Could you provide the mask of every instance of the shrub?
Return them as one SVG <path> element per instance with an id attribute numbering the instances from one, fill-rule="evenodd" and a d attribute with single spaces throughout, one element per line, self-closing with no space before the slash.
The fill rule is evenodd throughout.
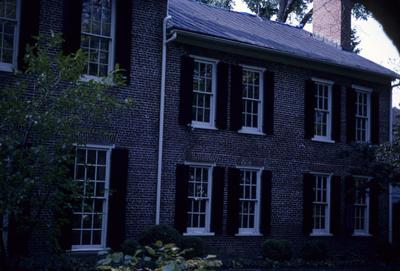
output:
<path id="1" fill-rule="evenodd" d="M 103 259 L 97 262 L 97 270 L 111 271 L 152 270 L 164 270 L 187 271 L 215 269 L 222 266 L 222 262 L 214 256 L 208 256 L 204 258 L 184 259 L 185 251 L 183 251 L 173 244 L 164 244 L 160 241 L 158 241 L 152 245 L 154 246 L 144 246 L 143 248 L 136 251 L 133 256 L 124 255 L 122 252 L 112 253 L 106 253 Z"/>
<path id="2" fill-rule="evenodd" d="M 187 258 L 201 257 L 204 256 L 204 244 L 202 239 L 198 237 L 183 237 L 182 242 L 182 248 L 185 249 L 191 249 L 191 250 L 186 252 L 185 255 L 186 259 Z"/>
<path id="3" fill-rule="evenodd" d="M 301 256 L 301 258 L 307 261 L 315 261 L 322 260 L 326 259 L 327 255 L 327 249 L 325 243 L 321 241 L 314 240 L 312 241 L 308 241 L 304 243 L 302 248 L 300 252 Z"/>
<path id="4" fill-rule="evenodd" d="M 158 241 L 160 241 L 166 244 L 171 243 L 175 244 L 180 247 L 182 240 L 182 236 L 173 228 L 169 226 L 165 225 L 157 225 L 149 228 L 141 233 L 139 237 L 139 243 L 142 245 L 150 245 L 155 243 Z"/>
<path id="5" fill-rule="evenodd" d="M 126 240 L 121 244 L 121 250 L 124 254 L 133 256 L 135 252 L 139 247 L 139 243 L 137 241 L 130 239 Z"/>
<path id="6" fill-rule="evenodd" d="M 286 240 L 266 240 L 262 245 L 262 253 L 264 258 L 267 258 L 271 260 L 278 261 L 286 261 L 291 259 L 292 255 L 292 251 L 290 242 Z"/>

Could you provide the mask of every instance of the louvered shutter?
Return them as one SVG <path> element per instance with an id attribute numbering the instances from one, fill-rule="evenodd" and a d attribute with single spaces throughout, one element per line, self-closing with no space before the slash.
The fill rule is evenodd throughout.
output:
<path id="1" fill-rule="evenodd" d="M 81 28 L 82 8 L 83 0 L 64 0 L 64 4 L 63 15 L 64 13 L 63 22 L 63 39 L 64 37 L 63 50 L 64 54 L 75 53 L 80 48 L 81 40 Z"/>
<path id="2" fill-rule="evenodd" d="M 115 50 L 114 48 L 115 56 L 115 63 L 119 64 L 120 68 L 125 71 L 123 73 L 128 82 L 130 81 L 131 61 L 131 49 L 132 45 L 131 41 L 132 39 L 131 35 L 132 31 L 132 0 L 117 0 L 116 3 L 116 17 Z"/>
<path id="3" fill-rule="evenodd" d="M 194 59 L 188 56 L 183 56 L 181 59 L 181 66 L 180 89 L 180 96 L 179 119 L 179 124 L 187 126 L 187 125 L 191 124 L 192 118 L 192 109 L 193 89 L 193 85 L 194 63 Z"/>
<path id="4" fill-rule="evenodd" d="M 304 102 L 304 119 L 305 139 L 311 139 L 314 135 L 314 129 L 315 107 L 315 102 L 314 95 L 315 85 L 314 81 L 310 80 L 306 80 L 305 84 L 305 88 L 304 95 L 305 95 Z"/>
<path id="5" fill-rule="evenodd" d="M 231 65 L 231 92 L 230 115 L 230 129 L 233 131 L 239 131 L 242 127 L 242 89 L 243 71 L 241 66 L 237 65 Z"/>
<path id="6" fill-rule="evenodd" d="M 308 235 L 312 232 L 313 226 L 313 219 L 312 215 L 313 209 L 313 194 L 314 176 L 311 174 L 306 173 L 304 174 L 303 175 L 303 230 L 304 234 Z"/>
<path id="7" fill-rule="evenodd" d="M 35 41 L 34 37 L 39 36 L 40 12 L 40 0 L 22 0 L 21 3 L 20 26 L 19 33 L 18 56 L 18 68 L 24 70 L 26 67 L 24 60 L 27 45 L 34 45 Z"/>
<path id="8" fill-rule="evenodd" d="M 227 230 L 227 234 L 234 235 L 238 233 L 239 225 L 239 221 L 240 203 L 239 199 L 240 195 L 240 189 L 241 173 L 239 169 L 235 168 L 229 168 L 228 171 L 228 209 Z"/>
<path id="9" fill-rule="evenodd" d="M 347 235 L 352 235 L 354 231 L 354 215 L 355 193 L 355 181 L 353 177 L 351 176 L 346 176 L 345 179 L 345 230 Z"/>
<path id="10" fill-rule="evenodd" d="M 330 223 L 331 229 L 331 233 L 337 235 L 341 233 L 341 201 L 342 203 L 341 196 L 341 177 L 339 176 L 332 176 L 331 181 L 331 206 L 330 211 L 331 209 Z"/>
<path id="11" fill-rule="evenodd" d="M 334 84 L 332 90 L 332 125 L 331 136 L 333 141 L 340 142 L 341 140 L 341 89 L 342 89 L 340 85 L 336 84 Z"/>
<path id="12" fill-rule="evenodd" d="M 271 199 L 272 193 L 271 195 L 272 181 L 272 172 L 270 171 L 264 170 L 263 172 L 262 170 L 261 183 L 261 194 L 260 223 L 260 232 L 263 234 L 270 234 L 271 224 Z"/>
<path id="13" fill-rule="evenodd" d="M 222 167 L 215 167 L 213 170 L 212 191 L 212 195 L 211 218 L 211 225 L 210 230 L 216 234 L 222 234 L 223 222 L 224 190 L 225 169 Z"/>
<path id="14" fill-rule="evenodd" d="M 223 130 L 227 129 L 227 114 L 228 84 L 228 80 L 229 66 L 227 63 L 221 62 L 219 64 L 218 62 L 217 73 L 217 99 L 216 122 L 216 127 Z"/>
<path id="15" fill-rule="evenodd" d="M 190 167 L 186 165 L 176 165 L 176 178 L 175 213 L 175 228 L 181 233 L 185 232 L 187 227 L 187 221 L 188 199 L 188 186 L 190 170 Z"/>
<path id="16" fill-rule="evenodd" d="M 356 93 L 354 89 L 350 88 L 347 89 L 346 98 L 346 128 L 347 138 L 346 142 L 349 144 L 353 143 L 355 140 L 355 113 Z"/>
<path id="17" fill-rule="evenodd" d="M 126 199 L 128 172 L 128 165 L 129 151 L 126 149 L 121 149 L 117 148 L 117 149 L 112 150 L 111 156 L 110 183 L 110 190 L 108 214 L 107 239 L 107 246 L 117 251 L 125 238 L 125 221 Z"/>
<path id="18" fill-rule="evenodd" d="M 400 245 L 400 202 L 397 202 L 393 204 L 392 213 L 392 239 L 394 244 L 396 245 Z"/>
<path id="19" fill-rule="evenodd" d="M 264 74 L 264 98 L 263 119 L 263 131 L 264 133 L 269 135 L 273 135 L 274 121 L 274 74 L 273 72 L 265 71 Z"/>

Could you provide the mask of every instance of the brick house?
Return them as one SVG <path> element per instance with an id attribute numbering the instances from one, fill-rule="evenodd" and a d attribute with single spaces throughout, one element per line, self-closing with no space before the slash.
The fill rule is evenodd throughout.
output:
<path id="1" fill-rule="evenodd" d="M 332 249 L 355 250 L 367 253 L 376 240 L 389 240 L 388 192 L 377 189 L 376 182 L 357 168 L 357 162 L 342 156 L 343 152 L 351 152 L 353 143 L 381 143 L 390 140 L 391 82 L 398 74 L 348 51 L 350 44 L 350 10 L 345 1 L 315 1 L 314 34 L 284 24 L 263 20 L 255 16 L 211 7 L 189 0 L 152 1 L 84 0 L 9 0 L 0 4 L 15 3 L 15 13 L 1 17 L 12 25 L 14 35 L 2 29 L 1 36 L 11 35 L 14 42 L 12 48 L 1 47 L 1 81 L 14 80 L 9 71 L 18 64 L 18 44 L 27 43 L 32 33 L 49 34 L 51 30 L 64 32 L 64 52 L 72 52 L 81 47 L 92 56 L 84 76 L 89 79 L 104 75 L 118 63 L 127 70 L 128 86 L 113 90 L 120 97 L 130 97 L 136 102 L 131 114 L 116 116 L 112 129 L 116 138 L 108 139 L 90 138 L 86 147 L 77 149 L 74 177 L 77 181 L 90 180 L 98 194 L 84 195 L 94 208 L 74 213 L 74 219 L 64 233 L 62 243 L 67 251 L 93 251 L 117 247 L 123 239 L 136 237 L 146 227 L 161 223 L 175 226 L 184 235 L 201 236 L 212 253 L 238 255 L 259 255 L 261 242 L 269 238 L 289 239 L 298 248 L 304 240 L 319 239 L 327 241 Z M 11 52 L 11 57 L 5 58 L 5 52 Z"/>

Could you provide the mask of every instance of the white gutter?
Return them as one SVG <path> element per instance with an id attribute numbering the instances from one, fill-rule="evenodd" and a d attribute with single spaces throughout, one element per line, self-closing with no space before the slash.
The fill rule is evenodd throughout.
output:
<path id="1" fill-rule="evenodd" d="M 158 153 L 157 176 L 157 181 L 156 216 L 155 223 L 156 225 L 160 224 L 160 218 L 161 196 L 162 174 L 163 149 L 164 122 L 165 95 L 166 70 L 167 52 L 167 44 L 172 41 L 176 39 L 176 34 L 175 32 L 171 38 L 167 39 L 167 22 L 172 18 L 168 13 L 169 3 L 167 0 L 167 14 L 163 21 L 163 34 L 162 57 L 162 68 L 161 81 L 160 98 L 159 133 Z"/>

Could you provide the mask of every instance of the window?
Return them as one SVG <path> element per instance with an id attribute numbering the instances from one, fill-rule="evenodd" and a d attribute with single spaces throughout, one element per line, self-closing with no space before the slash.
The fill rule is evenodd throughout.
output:
<path id="1" fill-rule="evenodd" d="M 263 71 L 255 69 L 243 67 L 243 72 L 242 87 L 243 85 L 242 94 L 242 132 L 262 132 L 262 126 L 263 90 Z"/>
<path id="2" fill-rule="evenodd" d="M 188 209 L 187 234 L 202 234 L 210 232 L 210 207 L 212 184 L 212 166 L 191 166 L 190 169 L 188 187 L 188 196 L 189 202 Z"/>
<path id="3" fill-rule="evenodd" d="M 193 127 L 198 127 L 205 128 L 209 127 L 213 128 L 215 125 L 215 99 L 216 89 L 216 62 L 200 59 L 195 59 L 194 63 L 193 84 L 192 117 L 193 115 L 192 124 Z"/>
<path id="4" fill-rule="evenodd" d="M 314 140 L 331 140 L 331 122 L 332 116 L 331 112 L 332 104 L 332 83 L 330 83 L 315 81 L 314 96 L 315 111 L 314 124 Z"/>
<path id="5" fill-rule="evenodd" d="M 18 42 L 19 30 L 20 6 L 20 0 L 2 0 L 0 3 L 0 70 L 12 71 L 12 69 L 16 67 L 17 59 Z"/>
<path id="6" fill-rule="evenodd" d="M 87 55 L 87 65 L 85 71 L 85 78 L 90 79 L 107 76 L 109 72 L 113 70 L 114 56 L 114 39 L 115 17 L 115 0 L 84 0 L 83 3 L 82 17 L 81 34 L 81 47 Z"/>
<path id="7" fill-rule="evenodd" d="M 239 200 L 240 201 L 239 212 L 240 225 L 239 226 L 239 234 L 259 234 L 259 216 L 260 194 L 260 170 L 241 169 L 241 176 Z"/>
<path id="8" fill-rule="evenodd" d="M 330 175 L 318 174 L 313 177 L 315 178 L 314 183 L 313 190 L 314 194 L 313 201 L 313 230 L 312 234 L 329 234 L 330 230 L 330 179 Z"/>
<path id="9" fill-rule="evenodd" d="M 366 186 L 368 179 L 367 177 L 355 177 L 355 190 L 354 213 L 354 235 L 364 235 L 369 233 L 369 190 Z"/>
<path id="10" fill-rule="evenodd" d="M 370 112 L 371 96 L 371 92 L 356 89 L 356 99 L 355 122 L 356 128 L 355 126 L 356 136 L 356 142 L 361 143 L 365 143 L 370 141 Z"/>
<path id="11" fill-rule="evenodd" d="M 74 180 L 77 182 L 82 193 L 82 200 L 80 205 L 75 208 L 73 216 L 73 227 L 72 250 L 87 249 L 103 249 L 106 245 L 106 231 L 108 203 L 109 178 L 110 150 L 102 148 L 82 148 L 78 147 L 76 153 L 74 175 Z"/>

